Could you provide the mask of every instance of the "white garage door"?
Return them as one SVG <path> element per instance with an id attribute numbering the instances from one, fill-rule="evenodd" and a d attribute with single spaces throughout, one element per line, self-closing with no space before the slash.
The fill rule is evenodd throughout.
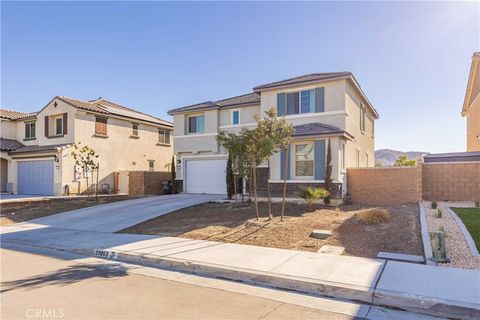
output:
<path id="1" fill-rule="evenodd" d="M 186 160 L 186 193 L 193 193 L 220 194 L 226 194 L 226 166 L 227 160 L 222 159 L 220 160 L 216 159 L 214 160 L 211 159 L 207 160 Z"/>
<path id="2" fill-rule="evenodd" d="M 54 160 L 45 160 L 41 161 L 18 161 L 18 193 L 21 194 L 44 195 L 53 195 L 54 169 Z"/>

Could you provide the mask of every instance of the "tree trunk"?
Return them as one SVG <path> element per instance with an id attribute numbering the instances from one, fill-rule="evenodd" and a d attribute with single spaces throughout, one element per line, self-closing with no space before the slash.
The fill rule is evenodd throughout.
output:
<path id="1" fill-rule="evenodd" d="M 249 187 L 249 191 L 248 202 L 250 203 L 251 201 L 251 197 L 253 185 L 253 168 L 250 168 L 250 172 Z"/>
<path id="2" fill-rule="evenodd" d="M 270 159 L 268 159 L 268 166 L 267 183 L 267 188 L 268 206 L 268 211 L 269 219 L 271 220 L 273 219 L 272 208 L 271 196 L 270 189 Z"/>
<path id="3" fill-rule="evenodd" d="M 238 207 L 238 198 L 237 193 L 238 195 L 237 188 L 237 177 L 235 171 L 235 161 L 233 161 L 233 169 L 234 185 L 235 201 L 235 206 Z"/>
<path id="4" fill-rule="evenodd" d="M 98 202 L 98 188 L 99 172 L 99 163 L 97 166 L 97 170 L 96 170 L 97 172 L 95 193 L 95 197 Z"/>
<path id="5" fill-rule="evenodd" d="M 253 182 L 254 186 L 253 186 L 255 202 L 256 212 L 256 216 L 257 220 L 259 220 L 259 216 L 258 199 L 257 195 L 256 174 L 256 167 L 254 164 L 253 169 Z"/>
<path id="6" fill-rule="evenodd" d="M 286 192 L 287 186 L 287 178 L 288 174 L 287 172 L 289 165 L 288 161 L 289 159 L 289 146 L 286 147 L 285 166 L 284 184 L 283 189 L 283 196 L 281 213 L 281 217 L 280 221 L 283 222 L 284 219 L 285 207 Z"/>

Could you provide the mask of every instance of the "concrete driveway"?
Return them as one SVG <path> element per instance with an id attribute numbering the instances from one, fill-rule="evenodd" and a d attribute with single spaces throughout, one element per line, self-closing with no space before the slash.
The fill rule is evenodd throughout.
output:
<path id="1" fill-rule="evenodd" d="M 115 232 L 159 216 L 184 208 L 214 200 L 224 199 L 225 195 L 185 194 L 178 194 L 174 195 L 167 195 L 128 200 L 74 210 L 29 221 L 31 223 L 55 228 L 93 231 L 102 232 Z"/>

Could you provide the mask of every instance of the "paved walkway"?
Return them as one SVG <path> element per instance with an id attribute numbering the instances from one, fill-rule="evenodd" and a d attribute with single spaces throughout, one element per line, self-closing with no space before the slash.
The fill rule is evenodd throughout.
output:
<path id="1" fill-rule="evenodd" d="M 70 211 L 37 219 L 29 221 L 32 223 L 56 228 L 82 230 L 105 232 L 115 232 L 159 216 L 187 207 L 214 200 L 222 199 L 226 196 L 218 195 L 188 194 L 178 194 L 174 195 L 168 195 L 149 197 L 122 201 L 75 210 Z"/>

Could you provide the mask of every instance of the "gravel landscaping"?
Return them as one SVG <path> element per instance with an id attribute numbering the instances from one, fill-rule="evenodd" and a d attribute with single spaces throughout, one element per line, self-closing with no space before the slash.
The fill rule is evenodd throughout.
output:
<path id="1" fill-rule="evenodd" d="M 444 230 L 446 238 L 447 255 L 450 260 L 450 263 L 440 263 L 439 266 L 451 267 L 480 270 L 480 257 L 473 256 L 470 250 L 463 234 L 454 218 L 450 214 L 446 207 L 473 207 L 473 203 L 449 202 L 439 202 L 438 206 L 442 211 L 442 218 L 437 217 L 438 209 L 431 209 L 431 202 L 421 202 L 425 209 L 428 228 L 429 232 Z"/>
<path id="2" fill-rule="evenodd" d="M 288 203 L 286 207 L 286 214 L 284 223 L 279 221 L 280 204 L 273 204 L 274 219 L 270 222 L 265 218 L 266 204 L 262 203 L 260 208 L 264 215 L 259 221 L 255 221 L 255 211 L 253 206 L 236 208 L 234 204 L 207 203 L 179 210 L 126 229 L 120 232 L 169 236 L 177 236 L 192 239 L 208 240 L 316 252 L 324 245 L 333 245 L 345 247 L 344 255 L 368 257 L 375 257 L 379 251 L 423 255 L 423 249 L 421 240 L 418 205 L 412 204 L 382 207 L 390 211 L 391 217 L 388 221 L 377 224 L 366 224 L 359 221 L 356 216 L 357 212 L 371 207 L 351 205 L 338 207 L 315 206 L 311 211 L 303 204 Z M 332 236 L 327 239 L 312 239 L 309 234 L 314 230 L 332 230 Z"/>

